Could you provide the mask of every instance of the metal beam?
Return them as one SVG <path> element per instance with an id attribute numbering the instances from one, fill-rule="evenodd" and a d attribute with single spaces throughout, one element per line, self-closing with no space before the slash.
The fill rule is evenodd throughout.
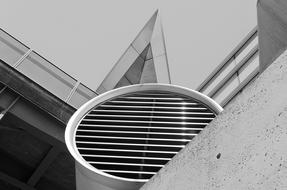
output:
<path id="1" fill-rule="evenodd" d="M 4 173 L 0 171 L 0 180 L 2 180 L 8 182 L 10 184 L 23 190 L 36 190 L 36 189 L 24 183 L 19 180 Z"/>
<path id="2" fill-rule="evenodd" d="M 16 70 L 1 60 L 0 61 L 0 82 L 19 94 L 23 97 L 51 115 L 56 119 L 60 121 L 64 124 L 66 124 L 73 113 L 74 113 L 75 109 L 49 92 L 45 89 L 37 84 L 33 81 Z"/>
<path id="3" fill-rule="evenodd" d="M 49 151 L 45 157 L 41 162 L 37 168 L 31 176 L 27 182 L 27 184 L 34 187 L 43 175 L 47 169 L 48 169 L 52 162 L 53 162 L 60 152 L 58 148 L 54 147 L 52 147 Z"/>
<path id="4" fill-rule="evenodd" d="M 24 98 L 20 98 L 2 119 L 1 121 L 3 125 L 12 126 L 17 126 L 23 129 L 34 136 L 52 145 L 57 147 L 62 150 L 66 150 L 64 138 L 65 125 L 54 117 L 52 116 L 29 101 L 25 100 Z M 5 109 L 8 100 L 10 102 L 11 96 L 17 96 L 17 94 L 10 89 L 3 91 L 0 100 L 0 108 Z"/>

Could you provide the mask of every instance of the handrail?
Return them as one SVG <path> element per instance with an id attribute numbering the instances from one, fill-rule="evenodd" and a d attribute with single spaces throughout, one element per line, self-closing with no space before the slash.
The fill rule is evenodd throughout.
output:
<path id="1" fill-rule="evenodd" d="M 211 73 L 199 86 L 197 89 L 197 91 L 201 92 L 216 100 L 216 97 L 220 96 L 221 91 L 225 88 L 227 88 L 229 82 L 233 82 L 232 81 L 235 75 L 238 80 L 238 86 L 230 92 L 223 100 L 222 102 L 219 102 L 223 107 L 255 77 L 259 72 L 257 67 L 252 70 L 247 77 L 241 80 L 239 75 L 248 67 L 253 61 L 257 61 L 256 57 L 258 57 L 258 43 L 251 48 L 251 50 L 248 50 L 254 41 L 258 39 L 257 26 L 256 26 L 247 35 L 231 52 Z M 248 51 L 248 53 L 237 63 L 235 62 L 240 54 L 244 51 Z M 224 74 L 229 66 L 233 67 L 229 72 Z M 218 78 L 223 76 L 223 79 Z M 259 61 L 258 64 L 259 67 Z"/>
<path id="2" fill-rule="evenodd" d="M 248 76 L 244 81 L 243 81 L 222 101 L 221 105 L 224 107 L 240 92 L 243 88 L 259 74 L 259 67 L 258 67 L 249 75 Z"/>
<path id="3" fill-rule="evenodd" d="M 235 55 L 244 47 L 248 41 L 256 36 L 257 36 L 257 26 L 253 28 L 251 32 L 249 32 L 245 38 L 236 46 L 222 62 L 215 68 L 212 72 L 199 86 L 196 90 L 199 91 L 203 91 L 206 86 L 207 88 L 207 84 L 223 69 L 226 65 L 234 56 Z"/>
<path id="4" fill-rule="evenodd" d="M 13 67 L 34 81 L 71 106 L 77 108 L 84 103 L 99 94 L 87 87 L 52 63 L 39 54 L 35 51 L 31 49 L 20 41 L 15 38 L 2 29 L 0 27 L 0 45 L 3 44 L 3 50 L 6 54 L 14 56 L 13 59 L 8 59 L 10 58 L 8 55 L 6 62 Z M 26 52 L 19 51 L 20 49 L 25 49 Z M 59 88 L 59 86 L 65 87 L 65 89 Z M 30 72 L 31 69 L 34 69 L 34 72 Z M 15 51 L 15 50 L 18 52 L 17 57 Z M 36 72 L 35 71 L 40 71 L 40 74 Z M 53 85 L 56 81 L 55 88 Z"/>
<path id="5" fill-rule="evenodd" d="M 234 67 L 224 78 L 224 79 L 219 82 L 208 94 L 209 97 L 213 97 L 224 85 L 225 84 L 231 79 L 234 74 L 235 74 L 244 66 L 247 61 L 251 59 L 254 55 L 254 54 L 258 52 L 258 45 L 254 47 L 243 60 Z"/>

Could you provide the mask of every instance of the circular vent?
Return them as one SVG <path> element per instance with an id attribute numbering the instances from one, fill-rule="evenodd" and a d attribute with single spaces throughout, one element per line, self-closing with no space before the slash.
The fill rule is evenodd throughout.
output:
<path id="1" fill-rule="evenodd" d="M 151 178 L 155 174 L 194 137 L 205 127 L 212 121 L 216 114 L 221 111 L 221 107 L 205 96 L 193 91 L 178 87 L 169 85 L 160 85 L 137 85 L 114 90 L 99 96 L 87 103 L 76 113 L 77 119 L 73 118 L 73 136 L 69 138 L 73 142 L 76 153 L 81 156 L 79 157 L 99 172 L 122 179 L 131 179 L 137 181 L 145 181 Z"/>

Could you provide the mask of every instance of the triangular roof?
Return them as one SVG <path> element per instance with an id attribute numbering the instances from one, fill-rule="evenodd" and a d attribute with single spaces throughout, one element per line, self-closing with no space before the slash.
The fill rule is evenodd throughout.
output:
<path id="1" fill-rule="evenodd" d="M 101 93 L 123 86 L 142 83 L 170 83 L 170 77 L 167 57 L 165 44 L 163 32 L 162 27 L 160 20 L 158 16 L 158 11 L 156 11 L 136 37 L 108 74 L 100 85 L 97 90 L 98 93 Z"/>

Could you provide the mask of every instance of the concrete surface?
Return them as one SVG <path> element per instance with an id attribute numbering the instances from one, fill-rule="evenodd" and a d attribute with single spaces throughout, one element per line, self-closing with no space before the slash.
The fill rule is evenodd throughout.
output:
<path id="1" fill-rule="evenodd" d="M 258 0 L 257 6 L 258 24 L 259 43 L 260 65 L 260 70 L 262 71 L 266 69 L 287 47 L 287 10 L 287 0 Z"/>
<path id="2" fill-rule="evenodd" d="M 285 51 L 279 58 L 262 73 L 259 77 L 231 102 L 221 114 L 177 155 L 156 175 L 147 183 L 140 190 L 193 190 L 209 189 L 232 190 L 240 189 L 244 190 L 273 189 L 287 189 L 287 52 Z"/>

